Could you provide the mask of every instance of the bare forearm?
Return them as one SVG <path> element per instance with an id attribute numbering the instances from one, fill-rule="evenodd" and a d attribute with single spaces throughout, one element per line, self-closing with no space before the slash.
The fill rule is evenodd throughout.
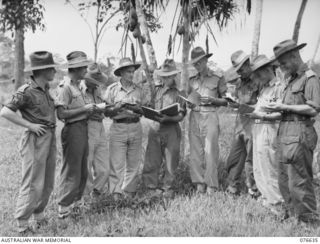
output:
<path id="1" fill-rule="evenodd" d="M 284 104 L 284 111 L 305 115 L 313 117 L 317 115 L 317 113 L 316 109 L 315 109 L 310 106 L 306 104 L 296 105 L 290 105 Z"/>
<path id="2" fill-rule="evenodd" d="M 179 114 L 175 116 L 171 116 L 169 117 L 171 122 L 179 122 L 183 120 L 184 116 L 182 113 L 179 113 Z"/>
<path id="3" fill-rule="evenodd" d="M 216 98 L 215 105 L 220 106 L 227 106 L 228 104 L 227 100 L 223 98 Z"/>
<path id="4" fill-rule="evenodd" d="M 58 107 L 57 110 L 57 115 L 59 119 L 68 119 L 73 118 L 81 114 L 87 113 L 85 107 L 82 107 L 74 109 L 66 109 L 62 107 Z"/>
<path id="5" fill-rule="evenodd" d="M 277 112 L 273 112 L 275 113 L 265 113 L 264 117 L 263 117 L 264 119 L 269 121 L 280 120 L 282 116 L 281 113 Z"/>
<path id="6" fill-rule="evenodd" d="M 7 107 L 3 107 L 0 113 L 0 116 L 4 117 L 6 119 L 15 124 L 29 129 L 32 123 L 26 120 L 20 116 L 15 112 L 14 112 L 8 108 Z"/>

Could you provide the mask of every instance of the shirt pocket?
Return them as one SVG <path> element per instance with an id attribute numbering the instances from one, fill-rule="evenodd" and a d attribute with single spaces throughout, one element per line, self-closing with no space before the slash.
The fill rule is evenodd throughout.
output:
<path id="1" fill-rule="evenodd" d="M 208 81 L 204 84 L 204 86 L 206 89 L 205 93 L 206 93 L 205 95 L 217 97 L 218 93 L 218 80 L 216 79 Z"/>

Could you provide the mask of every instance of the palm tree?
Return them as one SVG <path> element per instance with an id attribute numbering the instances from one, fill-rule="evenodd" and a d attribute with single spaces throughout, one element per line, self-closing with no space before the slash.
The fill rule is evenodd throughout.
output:
<path id="1" fill-rule="evenodd" d="M 299 33 L 302 19 L 305 8 L 308 0 L 302 0 L 300 8 L 298 14 L 295 24 L 294 28 L 293 35 L 292 39 L 297 42 L 298 42 Z"/>
<path id="2" fill-rule="evenodd" d="M 257 0 L 256 3 L 255 24 L 254 22 L 254 31 L 252 45 L 252 51 L 251 55 L 253 59 L 254 58 L 258 55 L 259 47 L 260 34 L 262 17 L 263 1 L 264 0 Z"/>

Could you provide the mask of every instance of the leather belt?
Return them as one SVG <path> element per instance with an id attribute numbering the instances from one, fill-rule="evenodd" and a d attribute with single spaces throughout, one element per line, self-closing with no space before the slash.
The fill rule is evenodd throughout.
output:
<path id="1" fill-rule="evenodd" d="M 254 120 L 255 124 L 274 124 L 278 122 L 276 121 L 264 120 L 260 119 L 256 119 Z"/>
<path id="2" fill-rule="evenodd" d="M 102 122 L 104 120 L 102 119 L 91 119 L 91 118 L 88 120 L 98 122 Z"/>
<path id="3" fill-rule="evenodd" d="M 117 119 L 112 120 L 116 123 L 128 123 L 126 124 L 133 123 L 138 123 L 140 120 L 140 118 L 135 117 L 133 118 L 125 118 L 119 119 L 115 120 Z"/>
<path id="4" fill-rule="evenodd" d="M 281 121 L 311 121 L 311 118 L 308 116 L 301 115 L 297 114 L 289 113 L 284 113 L 282 116 Z"/>
<path id="5" fill-rule="evenodd" d="M 86 123 L 89 121 L 86 119 L 82 119 L 84 120 L 80 120 L 69 122 L 68 121 L 64 124 L 68 125 L 76 123 Z"/>

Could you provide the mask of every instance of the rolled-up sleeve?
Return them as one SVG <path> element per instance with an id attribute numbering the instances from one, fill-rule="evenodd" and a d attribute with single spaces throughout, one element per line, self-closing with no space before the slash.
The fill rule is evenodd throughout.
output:
<path id="1" fill-rule="evenodd" d="M 26 92 L 18 91 L 17 91 L 13 96 L 10 102 L 4 105 L 6 106 L 6 107 L 15 112 L 18 110 L 19 110 L 23 109 L 27 107 L 29 103 L 29 97 L 27 93 Z"/>
<path id="2" fill-rule="evenodd" d="M 306 103 L 311 106 L 315 108 L 319 113 L 320 109 L 320 82 L 318 78 L 314 76 L 312 77 L 310 77 L 307 82 L 305 88 L 305 95 Z"/>
<path id="3" fill-rule="evenodd" d="M 67 109 L 69 104 L 71 103 L 72 95 L 69 88 L 67 86 L 62 86 L 58 92 L 55 102 L 55 106 L 58 107 L 62 106 L 63 107 L 66 109 Z"/>

